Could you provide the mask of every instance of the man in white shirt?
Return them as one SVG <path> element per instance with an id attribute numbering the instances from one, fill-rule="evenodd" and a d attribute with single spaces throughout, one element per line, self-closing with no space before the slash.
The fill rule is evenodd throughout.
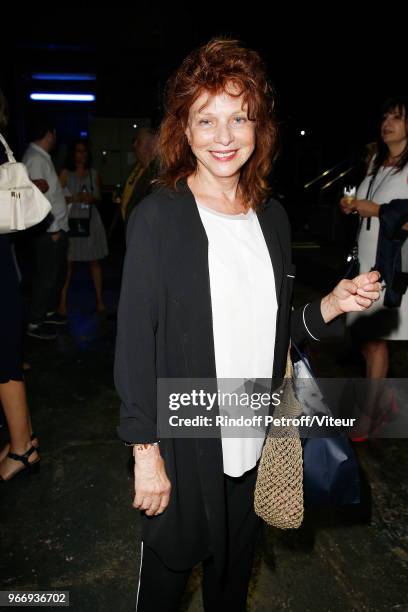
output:
<path id="1" fill-rule="evenodd" d="M 66 318 L 57 313 L 57 307 L 61 290 L 65 281 L 67 265 L 67 252 L 68 212 L 64 194 L 50 155 L 56 144 L 56 132 L 53 126 L 45 122 L 38 122 L 32 129 L 32 140 L 25 153 L 22 161 L 26 165 L 30 178 L 34 181 L 42 180 L 47 182 L 49 188 L 44 194 L 51 203 L 51 212 L 36 234 L 34 240 L 34 270 L 32 295 L 29 316 L 29 321 L 27 333 L 31 336 L 43 339 L 52 339 L 57 336 L 47 324 L 61 325 L 66 323 Z"/>

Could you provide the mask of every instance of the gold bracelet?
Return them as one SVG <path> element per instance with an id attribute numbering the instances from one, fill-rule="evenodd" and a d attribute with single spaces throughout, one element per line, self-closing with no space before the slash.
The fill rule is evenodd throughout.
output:
<path id="1" fill-rule="evenodd" d="M 156 443 L 138 444 L 134 445 L 134 449 L 137 451 L 141 451 L 146 450 L 153 446 L 157 446 L 158 445 L 157 441 Z"/>

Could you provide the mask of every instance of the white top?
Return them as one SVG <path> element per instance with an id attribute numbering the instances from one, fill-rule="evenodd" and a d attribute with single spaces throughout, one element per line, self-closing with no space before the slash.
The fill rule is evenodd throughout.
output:
<path id="1" fill-rule="evenodd" d="M 380 205 L 388 203 L 394 199 L 408 199 L 408 164 L 399 172 L 395 173 L 395 168 L 390 166 L 381 166 L 371 186 L 370 191 L 367 198 L 367 192 L 372 178 L 371 171 L 373 161 L 370 165 L 369 172 L 360 185 L 356 195 L 357 199 L 367 199 Z M 366 272 L 373 268 L 375 264 L 379 232 L 379 217 L 371 217 L 371 228 L 367 231 L 367 220 L 364 218 L 358 240 L 358 250 L 361 272 Z M 391 313 L 394 319 L 398 318 L 384 339 L 401 340 L 408 340 L 408 291 L 403 296 L 401 305 L 397 312 Z M 350 324 L 360 317 L 370 317 L 383 308 L 384 292 L 382 292 L 380 300 L 374 303 L 370 309 L 356 313 L 348 313 L 346 323 Z M 401 251 L 403 269 L 407 267 L 408 257 L 408 241 L 405 241 Z"/>
<path id="2" fill-rule="evenodd" d="M 408 199 L 408 163 L 401 172 L 395 173 L 395 167 L 380 167 L 371 187 L 368 195 L 368 199 L 380 205 L 387 203 L 394 199 Z M 359 237 L 359 255 L 361 259 L 372 267 L 375 263 L 379 229 L 379 221 L 378 217 L 372 217 L 370 229 L 368 231 L 366 220 L 363 221 L 362 228 Z M 367 175 L 357 190 L 357 199 L 367 199 L 367 191 L 369 187 L 372 176 Z"/>
<path id="3" fill-rule="evenodd" d="M 218 389 L 231 391 L 231 384 L 221 379 L 272 379 L 276 326 L 277 304 L 274 274 L 268 249 L 256 214 L 251 208 L 246 214 L 230 215 L 217 212 L 197 202 L 199 213 L 208 238 L 208 257 L 212 310 L 215 357 Z M 255 466 L 261 454 L 265 433 L 264 429 L 260 437 L 230 438 L 222 437 L 224 473 L 236 477 L 241 475 Z"/>
<path id="4" fill-rule="evenodd" d="M 45 150 L 31 142 L 24 155 L 22 161 L 26 167 L 31 180 L 43 179 L 47 181 L 50 189 L 44 194 L 51 204 L 51 214 L 53 218 L 52 222 L 47 229 L 48 232 L 55 232 L 61 230 L 68 231 L 69 227 L 68 222 L 68 211 L 63 190 L 55 170 L 51 157 Z"/>

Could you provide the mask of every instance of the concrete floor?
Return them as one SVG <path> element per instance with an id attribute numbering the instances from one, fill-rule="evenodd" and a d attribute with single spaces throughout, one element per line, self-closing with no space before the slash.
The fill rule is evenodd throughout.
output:
<path id="1" fill-rule="evenodd" d="M 115 330 L 115 317 L 100 317 L 92 312 L 93 298 L 86 268 L 80 267 L 72 288 L 70 302 L 70 322 L 67 329 L 59 330 L 56 342 L 27 341 L 26 357 L 33 369 L 27 376 L 27 389 L 34 424 L 41 443 L 41 473 L 30 478 L 21 477 L 1 487 L 0 520 L 1 528 L 0 585 L 3 590 L 69 590 L 73 612 L 131 612 L 135 605 L 140 545 L 138 512 L 131 508 L 132 482 L 128 469 L 129 452 L 117 439 L 115 430 L 118 414 L 118 400 L 112 382 L 113 345 Z M 249 610 L 259 612 L 288 610 L 292 612 L 408 611 L 408 490 L 407 486 L 408 446 L 406 440 L 356 444 L 357 452 L 371 489 L 371 523 L 363 513 L 315 512 L 307 516 L 303 528 L 289 533 L 267 528 L 265 543 L 258 551 L 250 589 Z M 321 346 L 315 365 L 322 376 L 358 375 L 358 360 L 344 360 L 344 346 L 337 344 Z M 111 257 L 105 265 L 105 294 L 110 311 L 114 312 L 117 303 L 120 269 L 118 257 Z M 200 571 L 198 567 L 191 576 L 183 606 L 184 612 L 201 612 Z M 406 376 L 407 343 L 399 343 L 393 350 L 393 376 Z M 315 288 L 300 284 L 296 298 L 299 302 L 315 294 Z"/>

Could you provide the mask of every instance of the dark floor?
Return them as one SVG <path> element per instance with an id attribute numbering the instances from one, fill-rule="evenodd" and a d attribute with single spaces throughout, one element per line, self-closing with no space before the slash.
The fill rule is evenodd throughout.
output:
<path id="1" fill-rule="evenodd" d="M 71 610 L 77 612 L 129 612 L 134 611 L 140 546 L 138 512 L 131 508 L 132 481 L 127 469 L 129 452 L 117 439 L 115 429 L 118 416 L 118 400 L 112 382 L 112 367 L 115 321 L 113 316 L 101 317 L 92 312 L 94 305 L 87 269 L 81 266 L 71 292 L 69 328 L 60 331 L 56 342 L 27 341 L 26 358 L 33 368 L 27 376 L 27 390 L 34 424 L 41 441 L 41 473 L 30 478 L 18 478 L 2 486 L 0 507 L 1 543 L 0 572 L 2 589 L 70 590 Z M 314 512 L 299 531 L 288 533 L 268 528 L 266 542 L 258 551 L 251 587 L 249 609 L 254 612 L 289 610 L 295 612 L 408 611 L 408 489 L 407 485 L 408 447 L 406 440 L 384 440 L 355 446 L 371 489 L 373 513 L 369 522 L 367 506 L 353 512 Z M 315 364 L 320 376 L 359 376 L 361 365 L 347 343 L 321 346 L 315 356 Z M 110 313 L 115 312 L 120 278 L 120 257 L 111 257 L 105 264 L 105 294 Z M 312 285 L 299 285 L 296 297 L 298 302 L 315 295 L 317 286 L 324 286 L 328 279 L 327 258 L 314 252 L 310 264 L 316 274 L 316 263 L 325 261 Z M 185 599 L 184 611 L 201 611 L 198 568 L 192 576 Z M 407 343 L 395 343 L 393 350 L 393 377 L 406 377 Z M 301 276 L 307 275 L 309 254 L 300 252 Z"/>

